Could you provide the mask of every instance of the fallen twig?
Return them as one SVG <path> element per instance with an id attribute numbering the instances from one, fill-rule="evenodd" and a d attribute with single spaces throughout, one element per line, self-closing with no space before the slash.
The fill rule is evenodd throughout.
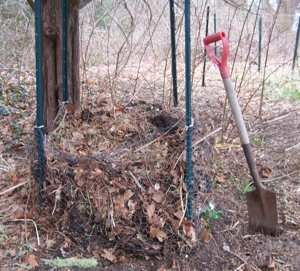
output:
<path id="1" fill-rule="evenodd" d="M 237 221 L 233 226 L 231 226 L 228 228 L 224 230 L 218 232 L 218 234 L 223 233 L 234 230 L 239 224 L 241 222 Z"/>
<path id="2" fill-rule="evenodd" d="M 178 229 L 180 228 L 183 221 L 184 220 L 187 207 L 187 201 L 188 195 L 186 195 L 186 199 L 184 204 L 183 195 L 183 180 L 181 180 L 181 183 L 179 188 L 180 196 L 181 206 L 183 214 L 180 220 L 178 225 Z"/>
<path id="3" fill-rule="evenodd" d="M 207 139 L 213 135 L 214 135 L 223 129 L 221 128 L 223 127 L 219 127 L 219 128 L 206 135 L 206 136 L 195 142 L 193 145 L 194 150 L 197 149 L 199 144 L 203 142 L 203 141 Z"/>
<path id="4" fill-rule="evenodd" d="M 287 117 L 292 113 L 290 111 L 289 113 L 282 115 L 266 121 L 263 123 L 268 124 L 275 122 L 279 120 L 281 120 Z"/>
<path id="5" fill-rule="evenodd" d="M 135 150 L 135 152 L 138 152 L 148 147 L 162 138 L 166 135 L 175 127 L 179 124 L 180 120 L 178 120 L 175 124 L 170 127 L 167 131 L 157 137 L 153 140 L 146 144 Z"/>
<path id="6" fill-rule="evenodd" d="M 0 191 L 0 196 L 4 196 L 2 195 L 9 193 L 22 186 L 23 186 L 29 182 L 27 181 L 20 183 L 3 191 L 1 193 Z"/>
<path id="7" fill-rule="evenodd" d="M 223 127 L 220 127 L 218 128 L 205 136 L 194 143 L 192 146 L 194 149 L 194 150 L 197 149 L 197 146 L 204 141 L 210 137 L 214 135 L 223 129 L 221 128 Z M 179 156 L 175 163 L 173 167 L 173 169 L 175 168 L 182 157 L 184 153 L 184 150 Z"/>
<path id="8" fill-rule="evenodd" d="M 253 264 L 249 264 L 247 261 L 237 254 L 231 251 L 229 247 L 228 248 L 224 246 L 223 249 L 226 252 L 237 258 L 245 265 L 250 265 L 253 269 L 257 271 L 259 270 L 261 269 L 259 269 L 255 266 Z M 238 268 L 237 270 L 239 270 Z"/>
<path id="9" fill-rule="evenodd" d="M 290 147 L 285 149 L 285 152 L 287 152 L 293 149 L 300 147 L 300 142 Z"/>
<path id="10" fill-rule="evenodd" d="M 146 191 L 144 187 L 143 187 L 135 176 L 131 171 L 128 172 L 129 174 L 132 178 L 135 183 L 142 192 L 145 192 Z"/>
<path id="11" fill-rule="evenodd" d="M 291 173 L 276 177 L 272 179 L 264 180 L 261 181 L 264 183 L 268 183 L 279 180 L 284 178 L 289 177 L 292 175 L 297 174 L 295 173 L 300 173 L 300 171 L 298 170 L 296 171 L 291 172 Z"/>
<path id="12" fill-rule="evenodd" d="M 242 269 L 246 264 L 244 262 L 243 264 L 236 268 L 234 271 L 238 271 L 242 270 Z"/>

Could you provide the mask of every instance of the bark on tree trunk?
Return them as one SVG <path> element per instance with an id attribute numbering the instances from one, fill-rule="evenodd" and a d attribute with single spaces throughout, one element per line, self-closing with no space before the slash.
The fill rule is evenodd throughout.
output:
<path id="1" fill-rule="evenodd" d="M 73 105 L 75 110 L 80 110 L 80 54 L 79 49 L 80 45 L 79 24 L 79 8 L 80 0 L 71 0 L 70 3 L 69 27 L 68 38 L 68 50 L 70 54 L 69 59 L 69 86 L 70 84 L 69 90 L 70 100 Z"/>
<path id="2" fill-rule="evenodd" d="M 42 5 L 43 27 L 43 68 L 45 100 L 45 106 L 44 110 L 45 116 L 45 126 L 46 132 L 52 131 L 55 127 L 55 121 L 59 108 L 59 104 L 62 100 L 62 23 L 61 0 L 44 0 Z M 69 102 L 74 111 L 79 109 L 80 105 L 80 86 L 79 63 L 80 59 L 79 54 L 79 0 L 71 0 L 69 3 L 68 39 L 68 80 Z"/>

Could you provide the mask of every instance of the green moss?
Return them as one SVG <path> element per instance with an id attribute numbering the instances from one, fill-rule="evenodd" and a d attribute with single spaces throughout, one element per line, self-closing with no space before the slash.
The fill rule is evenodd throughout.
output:
<path id="1" fill-rule="evenodd" d="M 252 144 L 256 145 L 254 146 L 262 147 L 264 145 L 265 141 L 263 136 L 257 135 L 259 136 L 254 136 L 251 140 Z"/>
<path id="2" fill-rule="evenodd" d="M 47 265 L 54 268 L 62 268 L 75 267 L 84 269 L 97 267 L 98 263 L 96 259 L 94 258 L 83 258 L 81 259 L 73 257 L 72 258 L 68 258 L 64 259 L 65 258 L 47 259 L 43 259 L 43 262 Z"/>

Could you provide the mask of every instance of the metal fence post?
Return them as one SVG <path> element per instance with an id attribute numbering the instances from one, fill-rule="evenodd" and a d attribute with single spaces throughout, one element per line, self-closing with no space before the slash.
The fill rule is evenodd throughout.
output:
<path id="1" fill-rule="evenodd" d="M 300 15 L 299 17 L 297 31 L 295 44 L 294 51 L 293 60 L 292 67 L 292 71 L 294 71 L 296 63 L 297 58 L 297 54 L 299 42 L 300 30 Z"/>
<path id="2" fill-rule="evenodd" d="M 258 70 L 260 73 L 261 69 L 261 62 L 262 46 L 262 17 L 260 17 L 259 20 L 259 25 L 258 29 L 259 33 L 258 48 Z"/>
<path id="3" fill-rule="evenodd" d="M 177 70 L 176 51 L 176 30 L 175 11 L 174 0 L 169 0 L 170 12 L 170 19 L 171 39 L 171 48 L 172 68 L 172 72 L 173 92 L 173 102 L 175 107 L 179 106 L 178 105 L 178 96 L 177 77 Z"/>
<path id="4" fill-rule="evenodd" d="M 193 215 L 193 174 L 192 151 L 192 132 L 193 128 L 192 111 L 192 97 L 191 74 L 191 37 L 190 14 L 190 0 L 185 0 L 184 12 L 185 18 L 185 28 L 184 26 L 185 32 L 185 100 L 186 110 L 185 114 L 186 114 L 185 118 L 186 124 L 186 173 L 185 180 L 187 188 L 187 204 L 186 215 L 185 213 L 187 219 L 192 219 Z"/>
<path id="5" fill-rule="evenodd" d="M 43 79 L 43 45 L 42 14 L 42 0 L 35 0 L 35 43 L 36 65 L 36 112 L 35 135 L 37 147 L 38 162 L 36 172 L 36 179 L 38 188 L 39 200 L 41 200 L 41 192 L 43 188 L 45 180 L 46 162 L 45 152 L 44 147 L 44 135 L 45 131 L 44 126 L 44 102 Z"/>
<path id="6" fill-rule="evenodd" d="M 203 73 L 202 74 L 202 87 L 205 87 L 206 83 L 205 85 L 205 81 L 206 65 L 206 50 L 204 53 Z M 206 20 L 206 25 L 205 36 L 209 35 L 208 34 L 209 26 L 209 18 L 210 12 L 210 8 L 208 5 L 207 9 Z"/>

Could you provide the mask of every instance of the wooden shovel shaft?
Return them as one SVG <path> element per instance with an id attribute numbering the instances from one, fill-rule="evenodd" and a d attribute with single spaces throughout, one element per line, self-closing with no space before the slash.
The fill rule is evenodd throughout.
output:
<path id="1" fill-rule="evenodd" d="M 230 79 L 223 79 L 223 81 L 229 103 L 237 126 L 239 131 L 241 142 L 243 145 L 247 145 L 251 143 L 250 142 L 247 130 L 245 124 L 240 106 L 238 102 L 237 96 L 236 96 L 232 82 Z"/>
<path id="2" fill-rule="evenodd" d="M 240 138 L 245 156 L 249 167 L 250 173 L 253 179 L 255 185 L 257 189 L 259 189 L 263 188 L 261 183 L 260 183 L 255 161 L 251 150 L 250 142 L 249 137 L 244 120 L 242 113 L 232 82 L 229 78 L 223 78 L 223 81 L 226 92 L 232 112 L 234 118 L 239 132 Z"/>

